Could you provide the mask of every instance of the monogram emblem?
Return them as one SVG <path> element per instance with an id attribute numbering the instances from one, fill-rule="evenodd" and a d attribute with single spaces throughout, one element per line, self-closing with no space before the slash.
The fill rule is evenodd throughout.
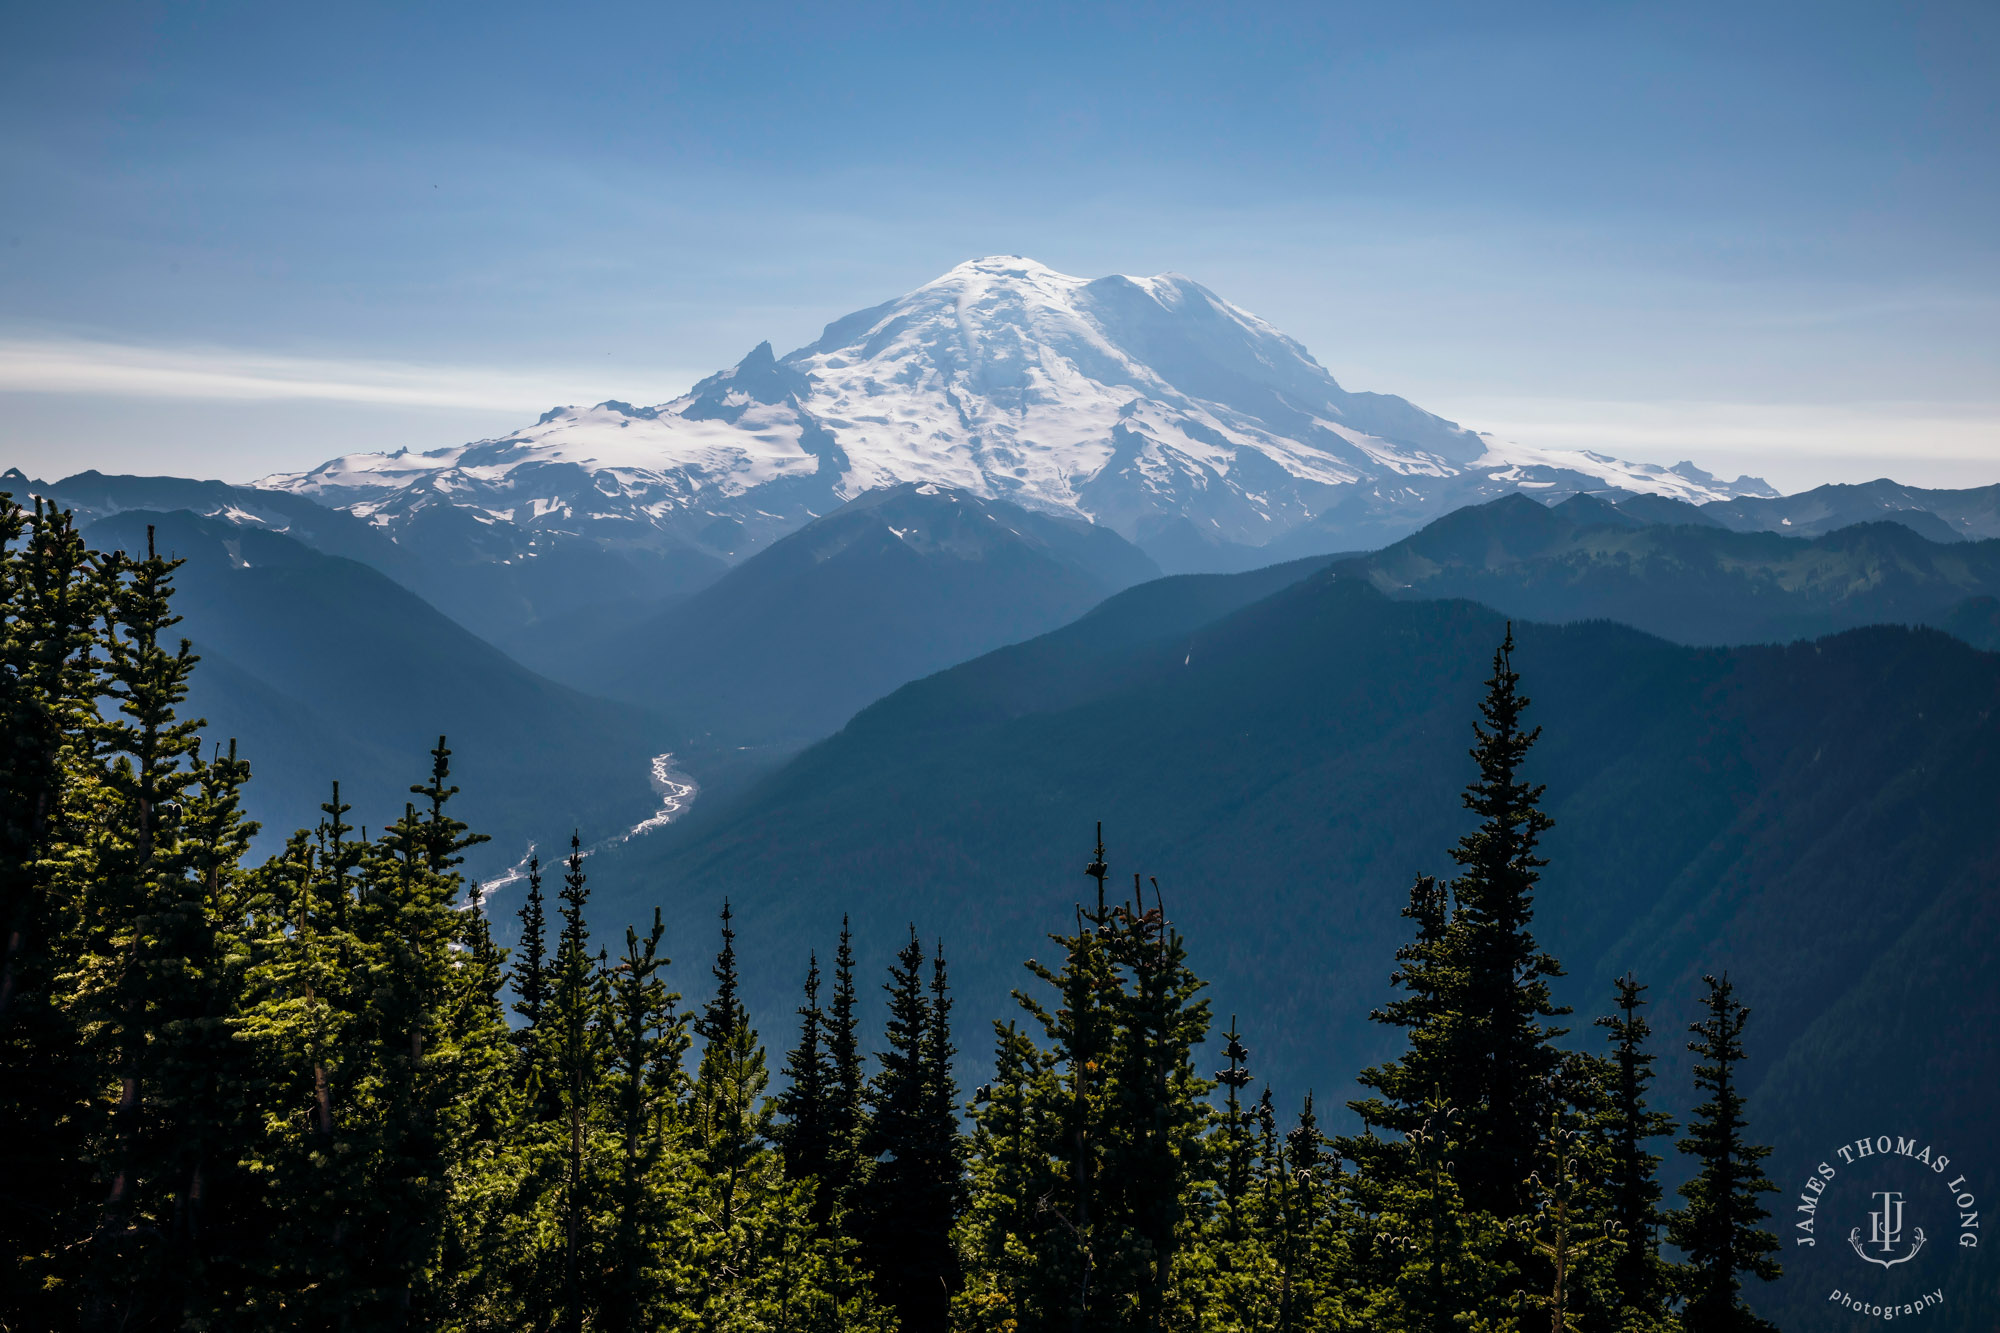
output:
<path id="1" fill-rule="evenodd" d="M 1924 1246 L 1927 1237 L 1921 1227 L 1912 1228 L 1914 1239 L 1908 1251 L 1899 1255 L 1895 1253 L 1903 1238 L 1904 1195 L 1896 1191 L 1877 1191 L 1873 1196 L 1879 1206 L 1869 1213 L 1870 1229 L 1868 1240 L 1863 1243 L 1859 1226 L 1851 1229 L 1849 1241 L 1856 1254 L 1866 1262 L 1888 1268 L 1911 1260 Z"/>

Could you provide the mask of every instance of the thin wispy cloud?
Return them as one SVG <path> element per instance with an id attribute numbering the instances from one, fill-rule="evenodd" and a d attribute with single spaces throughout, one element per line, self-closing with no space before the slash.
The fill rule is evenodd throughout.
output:
<path id="1" fill-rule="evenodd" d="M 0 392 L 109 395 L 129 398 L 219 402 L 312 401 L 381 406 L 533 411 L 590 397 L 631 396 L 657 401 L 683 389 L 695 376 L 649 371 L 622 376 L 616 371 L 421 364 L 273 355 L 226 348 L 165 348 L 61 338 L 0 338 Z"/>
<path id="2" fill-rule="evenodd" d="M 1765 471 L 1781 489 L 1801 489 L 1822 480 L 1863 480 L 1851 464 L 1865 463 L 1878 473 L 1887 468 L 1903 479 L 1928 484 L 1974 484 L 1985 480 L 2000 449 L 2000 403 L 1865 401 L 1837 403 L 1769 402 L 1640 401 L 1498 396 L 1454 399 L 1429 404 L 1448 415 L 1504 440 L 1557 449 L 1585 449 L 1665 464 L 1687 459 L 1719 472 L 1736 468 Z"/>

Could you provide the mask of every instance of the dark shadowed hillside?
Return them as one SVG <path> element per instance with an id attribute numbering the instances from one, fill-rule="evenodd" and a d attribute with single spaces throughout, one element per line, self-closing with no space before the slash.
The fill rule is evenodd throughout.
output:
<path id="1" fill-rule="evenodd" d="M 1781 641 L 1877 623 L 1946 623 L 1962 601 L 2000 592 L 2000 541 L 1931 541 L 1900 522 L 1874 521 L 1807 538 L 1760 531 L 1734 532 L 1705 521 L 1710 512 L 1659 500 L 1613 505 L 1581 495 L 1549 508 L 1518 494 L 1457 511 L 1381 551 L 1344 561 L 1340 568 L 1398 599 L 1465 597 L 1522 617 L 1554 621 L 1599 618 L 1615 620 L 1685 643 L 1714 644 Z"/>
<path id="2" fill-rule="evenodd" d="M 1503 617 L 1466 601 L 1394 603 L 1361 582 L 1319 574 L 1206 624 L 1194 604 L 1230 579 L 1171 580 L 1134 590 L 1073 626 L 903 688 L 647 865 L 613 872 L 649 887 L 605 908 L 608 918 L 664 898 L 678 932 L 702 939 L 724 894 L 735 900 L 740 935 L 778 963 L 753 981 L 762 1012 L 783 1013 L 807 949 L 826 946 L 849 910 L 865 940 L 894 939 L 910 920 L 948 942 L 968 1021 L 1002 1014 L 1020 963 L 1082 894 L 1092 819 L 1103 818 L 1117 873 L 1155 873 L 1223 1012 L 1240 1011 L 1262 1071 L 1336 1101 L 1387 1043 L 1365 1015 L 1383 1000 L 1411 876 L 1451 870 L 1443 850 L 1468 822 L 1458 802 L 1473 711 Z M 2000 837 L 1991 815 L 2000 787 L 2000 661 L 1934 631 L 1879 627 L 1782 647 L 1687 649 L 1612 624 L 1519 625 L 1519 661 L 1545 734 L 1530 767 L 1556 820 L 1536 929 L 1570 970 L 1561 988 L 1584 1028 L 1628 967 L 1654 986 L 1669 1082 L 1685 1080 L 1677 1033 L 1702 973 L 1727 967 L 1756 1012 L 1757 1130 L 1794 1155 L 1875 1103 L 1851 1072 L 1887 1062 L 1924 1085 L 1929 1122 L 1970 1142 L 1991 1123 L 1985 1099 L 2000 1064 L 1987 1036 L 2000 1013 L 2000 930 L 1990 892 Z"/>
<path id="3" fill-rule="evenodd" d="M 1063 520 L 935 486 L 906 485 L 866 495 L 754 555 L 703 592 L 610 642 L 603 668 L 614 693 L 691 719 L 714 744 L 808 741 L 833 731 L 866 704 L 906 682 L 1069 621 L 1112 593 L 1159 573 L 1149 558 L 1106 528 Z"/>
<path id="4" fill-rule="evenodd" d="M 1859 523 L 1895 521 L 1933 540 L 1946 541 L 2000 537 L 2000 486 L 1948 489 L 1914 487 L 1883 478 L 1860 484 L 1829 484 L 1787 496 L 1743 496 L 1702 506 L 1702 512 L 1713 521 L 1736 531 L 1781 531 L 1791 535 L 1816 536 Z"/>
<path id="5" fill-rule="evenodd" d="M 256 774 L 256 814 L 275 837 L 315 822 L 330 779 L 341 779 L 344 798 L 373 821 L 401 809 L 408 786 L 428 772 L 425 751 L 448 733 L 469 821 L 496 839 L 474 862 L 482 870 L 514 861 L 528 837 L 564 837 L 573 823 L 599 829 L 643 818 L 651 806 L 648 759 L 665 748 L 666 725 L 640 710 L 580 695 L 526 670 L 375 570 L 314 551 L 286 536 L 186 514 L 129 511 L 93 524 L 85 532 L 93 546 L 144 552 L 149 523 L 162 553 L 182 557 L 175 608 L 202 658 L 186 711 L 208 719 L 209 740 L 238 739 Z"/>

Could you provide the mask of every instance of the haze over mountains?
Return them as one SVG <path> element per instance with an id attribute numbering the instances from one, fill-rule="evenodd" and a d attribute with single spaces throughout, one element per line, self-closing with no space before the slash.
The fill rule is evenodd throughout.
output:
<path id="1" fill-rule="evenodd" d="M 567 679 L 602 679 L 613 696 L 641 703 L 670 699 L 678 716 L 697 721 L 702 735 L 737 744 L 801 743 L 829 734 L 867 704 L 905 682 L 1068 623 L 1113 593 L 1160 574 L 1151 559 L 1106 528 L 926 484 L 906 484 L 868 494 L 752 556 L 701 593 L 636 626 L 576 637 L 578 645 L 617 664 L 606 674 L 577 659 L 553 663 Z"/>
<path id="2" fill-rule="evenodd" d="M 1959 541 L 1947 530 L 1941 543 L 1902 519 L 1878 519 L 1813 535 L 1729 530 L 1713 515 L 1723 505 L 1699 509 L 1649 496 L 1628 498 L 1617 505 L 1583 494 L 1549 507 L 1517 495 L 1458 511 L 1380 551 L 1343 560 L 1335 567 L 1400 600 L 1454 597 L 1475 600 L 1517 616 L 1550 621 L 1608 618 L 1687 644 L 1777 643 L 1877 623 L 1920 623 L 1948 627 L 1980 648 L 2000 648 L 1978 619 L 2000 591 L 2000 540 Z M 1944 530 L 1944 520 L 1917 510 L 1933 530 Z"/>
<path id="3" fill-rule="evenodd" d="M 869 490 L 906 482 L 931 483 L 1101 523 L 1137 540 L 1152 526 L 1184 517 L 1208 540 L 1260 547 L 1309 523 L 1328 550 L 1380 544 L 1453 507 L 1518 489 L 1631 489 L 1701 501 L 1775 493 L 1749 477 L 1723 483 L 1686 463 L 1673 469 L 1507 446 L 1386 394 L 1348 392 L 1294 340 L 1185 277 L 1077 279 L 1016 256 L 971 260 L 910 294 L 832 322 L 817 342 L 779 358 L 767 344 L 669 404 L 557 407 L 510 436 L 423 453 L 359 453 L 257 483 L 347 509 L 394 531 L 425 526 L 452 509 L 512 538 L 518 560 L 546 559 L 546 540 L 579 536 L 677 570 L 700 559 L 734 560 Z"/>
<path id="4" fill-rule="evenodd" d="M 1882 482 L 1781 497 L 1750 477 L 1724 483 L 1686 462 L 1671 468 L 1505 444 L 1387 395 L 1346 390 L 1294 340 L 1185 277 L 1076 279 L 1015 256 L 972 260 L 907 295 L 835 321 L 815 343 L 779 358 L 767 344 L 668 404 L 554 408 L 513 435 L 421 453 L 358 453 L 250 486 L 81 475 L 38 487 L 99 514 L 132 507 L 179 508 L 284 531 L 324 550 L 370 563 L 486 639 L 538 665 L 572 659 L 600 625 L 648 622 L 722 577 L 732 565 L 877 488 L 920 483 L 1111 528 L 1169 572 L 1240 570 L 1306 555 L 1379 549 L 1453 509 L 1518 492 L 1553 501 L 1578 493 L 1700 504 L 1723 527 L 1815 534 L 1874 517 L 1892 518 L 1937 540 L 2000 535 L 2000 489 L 1939 493 Z M 608 677 L 570 678 L 595 689 L 614 688 Z"/>
<path id="5" fill-rule="evenodd" d="M 589 697 L 536 675 L 367 565 L 312 549 L 288 536 L 179 512 L 129 510 L 87 525 L 83 535 L 94 548 L 145 552 L 150 527 L 159 552 L 185 561 L 176 574 L 178 627 L 202 656 L 185 713 L 208 721 L 201 734 L 213 745 L 237 740 L 257 775 L 254 816 L 265 823 L 267 843 L 317 822 L 332 780 L 371 823 L 400 812 L 411 784 L 429 772 L 424 750 L 446 733 L 465 784 L 468 818 L 495 843 L 475 854 L 474 871 L 483 875 L 513 862 L 531 839 L 551 840 L 575 826 L 617 832 L 645 818 L 656 804 L 647 766 L 652 756 L 670 749 L 675 730 L 654 712 Z"/>

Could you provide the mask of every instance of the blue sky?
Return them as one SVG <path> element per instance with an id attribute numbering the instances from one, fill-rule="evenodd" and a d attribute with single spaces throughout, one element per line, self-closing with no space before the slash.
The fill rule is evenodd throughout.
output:
<path id="1" fill-rule="evenodd" d="M 563 5 L 179 5 L 9 7 L 0 33 L 0 463 L 48 477 L 86 468 L 247 478 L 358 448 L 432 447 L 501 431 L 553 402 L 663 399 L 767 337 L 785 351 L 843 313 L 888 299 L 980 253 L 1024 253 L 1074 274 L 1184 272 L 1297 336 L 1350 387 L 1386 391 L 1518 440 L 1764 474 L 1785 489 L 1883 475 L 1940 486 L 2000 480 L 2000 5 L 1961 5 Z"/>

